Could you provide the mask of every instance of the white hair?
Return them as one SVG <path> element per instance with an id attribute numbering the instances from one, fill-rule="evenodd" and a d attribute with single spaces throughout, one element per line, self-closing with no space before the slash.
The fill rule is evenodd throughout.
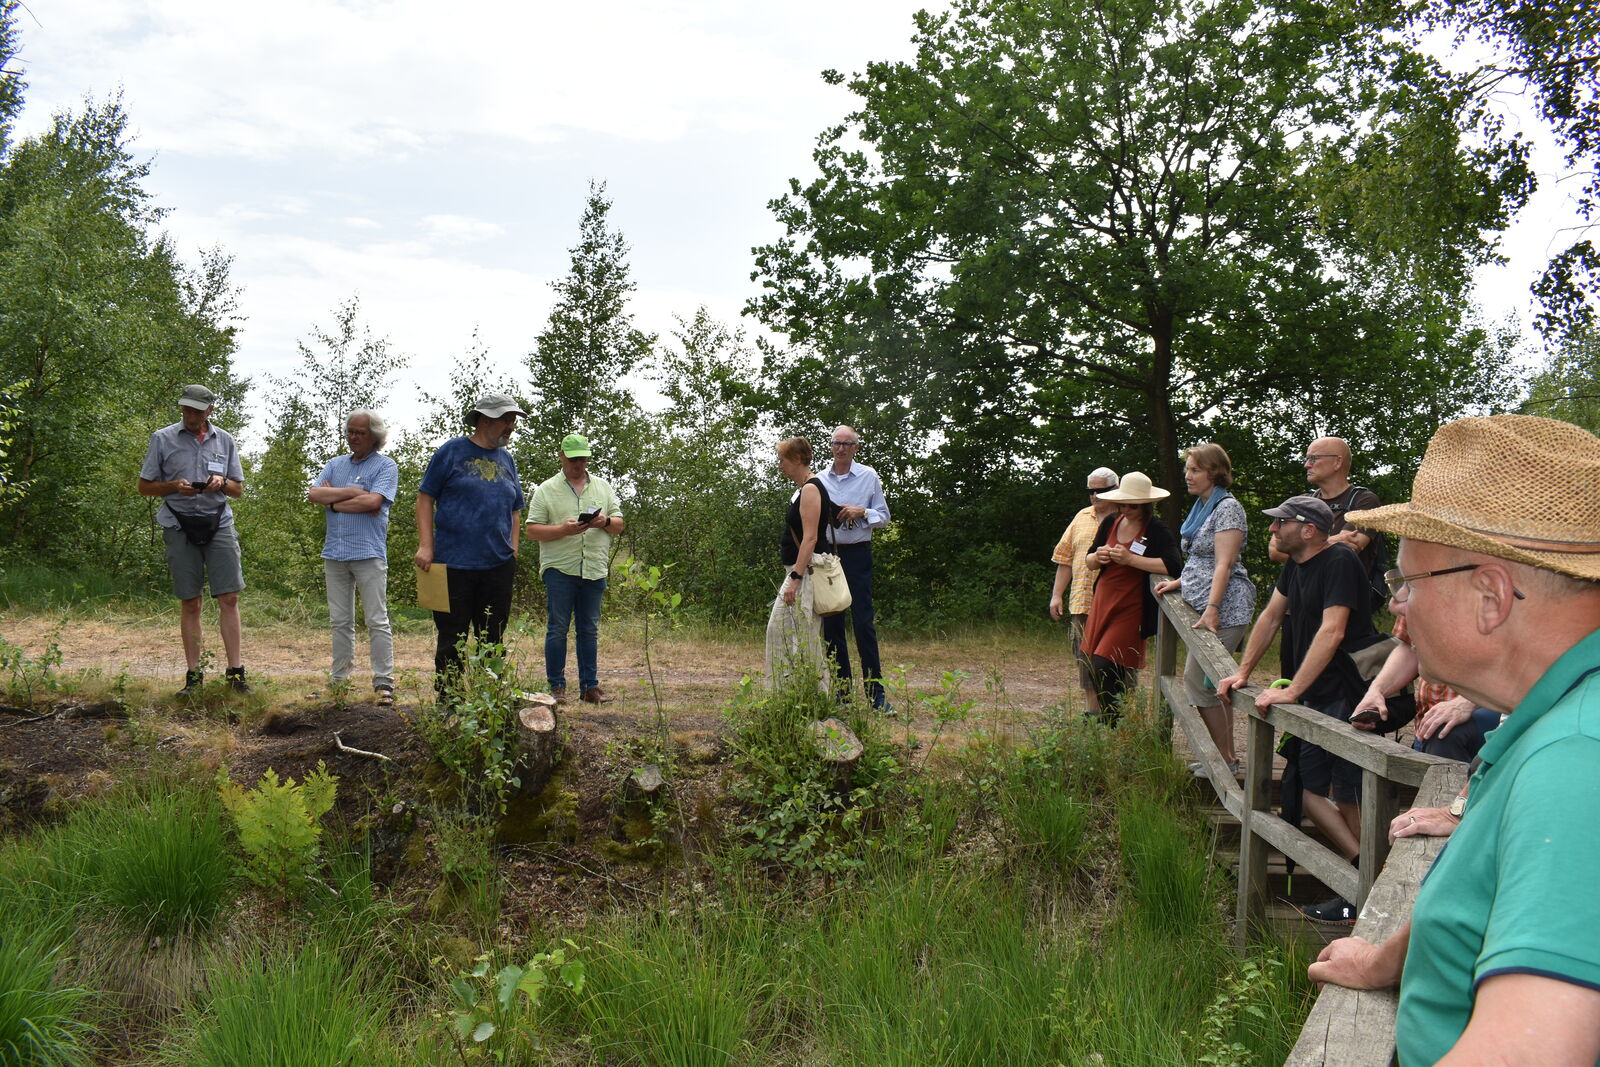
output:
<path id="1" fill-rule="evenodd" d="M 1087 476 L 1087 482 L 1092 482 L 1098 479 L 1103 480 L 1109 480 L 1110 486 L 1115 487 L 1119 486 L 1120 482 L 1119 474 L 1107 467 L 1098 467 Z"/>
<path id="2" fill-rule="evenodd" d="M 370 409 L 356 409 L 348 415 L 345 421 L 347 429 L 350 422 L 357 417 L 366 416 L 369 420 L 369 427 L 373 440 L 374 451 L 381 450 L 385 445 L 388 438 L 388 429 L 385 421 L 379 413 Z"/>

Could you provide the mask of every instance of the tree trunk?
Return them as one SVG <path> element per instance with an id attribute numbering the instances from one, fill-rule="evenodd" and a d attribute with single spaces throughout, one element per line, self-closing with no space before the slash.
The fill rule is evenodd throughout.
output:
<path id="1" fill-rule="evenodd" d="M 831 768 L 835 788 L 841 792 L 847 791 L 852 778 L 855 766 L 864 750 L 862 742 L 843 721 L 833 717 L 814 722 L 810 726 L 815 751 L 819 759 Z"/>
<path id="2" fill-rule="evenodd" d="M 548 783 L 561 751 L 555 700 L 546 693 L 526 695 L 528 703 L 516 712 L 516 765 L 519 782 L 515 795 L 526 798 L 537 797 Z"/>

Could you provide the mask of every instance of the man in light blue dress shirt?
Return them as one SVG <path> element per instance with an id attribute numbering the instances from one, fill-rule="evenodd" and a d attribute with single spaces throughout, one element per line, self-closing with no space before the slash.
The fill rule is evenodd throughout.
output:
<path id="1" fill-rule="evenodd" d="M 838 551 L 853 603 L 848 612 L 852 622 L 866 692 L 875 709 L 892 715 L 881 680 L 882 670 L 874 619 L 871 538 L 873 530 L 885 526 L 891 519 L 878 474 L 869 466 L 853 461 L 860 447 L 860 437 L 850 426 L 842 425 L 835 429 L 831 441 L 833 464 L 819 475 L 838 510 L 838 525 L 819 537 L 818 551 Z M 845 634 L 844 613 L 823 617 L 823 636 L 837 672 L 842 694 L 851 690 L 852 667 Z"/>
<path id="2" fill-rule="evenodd" d="M 346 418 L 346 438 L 351 452 L 331 458 L 308 494 L 308 501 L 326 508 L 326 536 L 323 554 L 332 636 L 331 682 L 338 687 L 347 681 L 353 669 L 355 632 L 355 599 L 359 590 L 370 640 L 370 657 L 376 703 L 384 707 L 393 706 L 393 641 L 386 607 L 387 539 L 390 507 L 398 491 L 398 467 L 394 460 L 378 453 L 387 440 L 387 428 L 381 415 L 362 409 Z"/>

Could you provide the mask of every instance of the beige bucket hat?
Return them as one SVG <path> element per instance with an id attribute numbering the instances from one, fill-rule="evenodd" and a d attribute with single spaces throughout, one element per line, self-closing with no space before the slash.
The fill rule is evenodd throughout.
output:
<path id="1" fill-rule="evenodd" d="M 1121 503 L 1152 503 L 1164 499 L 1170 495 L 1169 491 L 1154 487 L 1149 477 L 1142 472 L 1134 471 L 1123 476 L 1116 489 L 1098 494 L 1100 500 Z"/>
<path id="2" fill-rule="evenodd" d="M 1534 416 L 1503 415 L 1461 419 L 1444 425 L 1434 434 L 1415 478 L 1410 502 L 1348 513 L 1345 518 L 1353 526 L 1480 553 L 1584 579 L 1600 580 L 1600 438 L 1568 423 Z"/>

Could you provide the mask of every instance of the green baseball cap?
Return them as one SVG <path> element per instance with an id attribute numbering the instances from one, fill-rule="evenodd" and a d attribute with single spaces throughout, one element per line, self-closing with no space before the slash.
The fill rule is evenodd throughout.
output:
<path id="1" fill-rule="evenodd" d="M 563 455 L 568 458 L 590 457 L 592 455 L 588 439 L 580 434 L 573 433 L 564 437 L 561 443 L 561 450 Z"/>

